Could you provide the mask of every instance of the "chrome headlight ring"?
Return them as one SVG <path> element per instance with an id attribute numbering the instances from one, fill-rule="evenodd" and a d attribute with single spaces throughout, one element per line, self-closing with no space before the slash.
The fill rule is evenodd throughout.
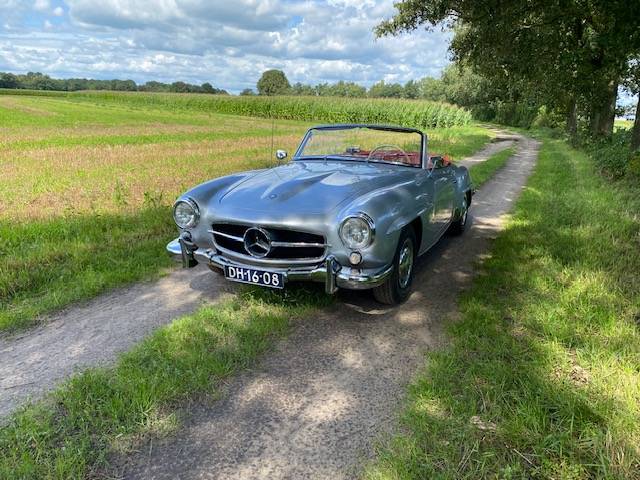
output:
<path id="1" fill-rule="evenodd" d="M 341 223 L 339 230 L 339 235 L 344 245 L 353 250 L 359 250 L 367 247 L 373 243 L 375 235 L 375 224 L 371 218 L 366 214 L 361 212 L 356 214 L 347 216 Z"/>
<path id="2" fill-rule="evenodd" d="M 200 217 L 200 212 L 197 204 L 192 198 L 183 198 L 185 199 L 180 199 L 174 204 L 173 213 L 174 220 L 177 226 L 182 230 L 195 227 L 199 223 Z"/>

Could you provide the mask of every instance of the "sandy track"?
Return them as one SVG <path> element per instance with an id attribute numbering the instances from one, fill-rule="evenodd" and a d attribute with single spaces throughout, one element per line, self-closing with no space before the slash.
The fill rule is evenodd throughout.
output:
<path id="1" fill-rule="evenodd" d="M 0 337 L 0 418 L 4 417 L 29 398 L 37 399 L 69 376 L 90 366 L 103 365 L 113 361 L 118 353 L 128 350 L 152 331 L 180 316 L 195 310 L 201 303 L 215 301 L 222 293 L 234 291 L 234 285 L 211 273 L 206 267 L 199 267 L 195 270 L 176 270 L 157 282 L 146 282 L 114 291 L 82 304 L 70 307 L 44 320 L 42 326 L 12 337 Z M 470 164 L 485 160 L 494 153 L 509 146 L 509 141 L 495 142 L 463 162 Z M 507 140 L 511 138 L 500 133 L 501 139 Z"/>
<path id="2" fill-rule="evenodd" d="M 46 319 L 43 325 L 16 336 L 0 339 L 0 417 L 9 413 L 29 397 L 37 398 L 73 373 L 91 366 L 105 364 L 111 361 L 121 352 L 128 350 L 155 329 L 197 308 L 202 302 L 212 301 L 234 287 L 204 267 L 191 270 L 177 270 L 156 282 L 144 282 L 106 294 L 83 304 L 71 307 Z"/>
<path id="3" fill-rule="evenodd" d="M 129 479 L 192 478 L 204 479 L 301 478 L 352 478 L 363 461 L 372 456 L 374 439 L 395 429 L 397 412 L 407 383 L 424 360 L 424 352 L 440 344 L 444 324 L 456 313 L 456 298 L 472 277 L 474 263 L 488 253 L 491 240 L 503 224 L 504 218 L 524 185 L 537 157 L 538 142 L 523 138 L 518 143 L 518 151 L 507 164 L 474 198 L 470 228 L 462 237 L 446 238 L 421 260 L 415 281 L 416 290 L 407 303 L 398 308 L 382 309 L 365 294 L 344 293 L 335 307 L 298 323 L 293 333 L 279 343 L 275 350 L 263 358 L 257 367 L 230 380 L 220 400 L 214 403 L 191 406 L 183 426 L 175 436 L 146 446 L 139 453 L 121 462 L 117 474 Z"/>

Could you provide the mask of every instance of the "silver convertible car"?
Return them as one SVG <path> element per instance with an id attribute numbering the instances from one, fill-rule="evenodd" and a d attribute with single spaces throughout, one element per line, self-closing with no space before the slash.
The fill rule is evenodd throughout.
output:
<path id="1" fill-rule="evenodd" d="M 174 204 L 174 219 L 180 231 L 179 237 L 168 244 L 167 251 L 182 259 L 184 267 L 191 267 L 202 261 L 229 280 L 275 288 L 284 288 L 289 282 L 302 281 L 323 282 L 327 293 L 333 294 L 339 289 L 372 289 L 376 300 L 386 304 L 396 304 L 405 300 L 411 291 L 416 257 L 428 251 L 447 231 L 461 234 L 464 230 L 473 192 L 473 186 L 467 168 L 451 164 L 445 156 L 427 154 L 427 136 L 416 129 L 371 125 L 349 124 L 316 127 L 309 129 L 290 162 L 283 163 L 288 153 L 279 149 L 276 155 L 281 165 L 267 169 L 243 172 L 208 181 L 183 194 Z"/>

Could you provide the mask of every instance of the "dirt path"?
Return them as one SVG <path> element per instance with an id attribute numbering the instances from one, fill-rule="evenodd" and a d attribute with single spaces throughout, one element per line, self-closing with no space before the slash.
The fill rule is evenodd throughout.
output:
<path id="1" fill-rule="evenodd" d="M 518 144 L 518 151 L 507 164 L 475 197 L 470 228 L 462 237 L 446 238 L 421 260 L 416 276 L 416 290 L 407 303 L 396 309 L 382 309 L 366 295 L 341 294 L 341 303 L 317 316 L 300 322 L 293 333 L 284 340 L 252 370 L 231 379 L 220 400 L 212 404 L 191 406 L 184 424 L 176 436 L 147 446 L 120 466 L 119 474 L 128 479 L 169 479 L 349 478 L 356 476 L 361 463 L 371 457 L 374 439 L 394 430 L 397 420 L 395 416 L 408 382 L 424 360 L 424 352 L 441 342 L 444 323 L 456 312 L 456 296 L 468 285 L 473 273 L 473 264 L 489 251 L 491 238 L 496 235 L 536 162 L 538 142 L 523 138 Z"/>
<path id="2" fill-rule="evenodd" d="M 129 349 L 158 327 L 171 322 L 175 318 L 195 310 L 202 302 L 212 301 L 234 287 L 210 272 L 207 267 L 198 267 L 195 271 L 177 270 L 158 281 L 141 283 L 103 295 L 84 304 L 71 307 L 50 317 L 44 325 L 23 333 L 19 336 L 0 338 L 0 417 L 6 415 L 30 397 L 37 398 L 73 373 L 89 367 L 110 362 L 120 353 Z"/>

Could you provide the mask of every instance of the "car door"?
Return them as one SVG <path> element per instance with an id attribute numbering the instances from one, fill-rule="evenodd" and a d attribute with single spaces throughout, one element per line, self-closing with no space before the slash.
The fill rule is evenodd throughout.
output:
<path id="1" fill-rule="evenodd" d="M 450 164 L 444 165 L 440 157 L 434 159 L 434 166 L 432 170 L 434 205 L 434 210 L 431 225 L 432 233 L 436 238 L 441 235 L 448 226 L 452 218 L 454 206 L 455 186 L 454 182 L 455 178 L 453 168 Z"/>

